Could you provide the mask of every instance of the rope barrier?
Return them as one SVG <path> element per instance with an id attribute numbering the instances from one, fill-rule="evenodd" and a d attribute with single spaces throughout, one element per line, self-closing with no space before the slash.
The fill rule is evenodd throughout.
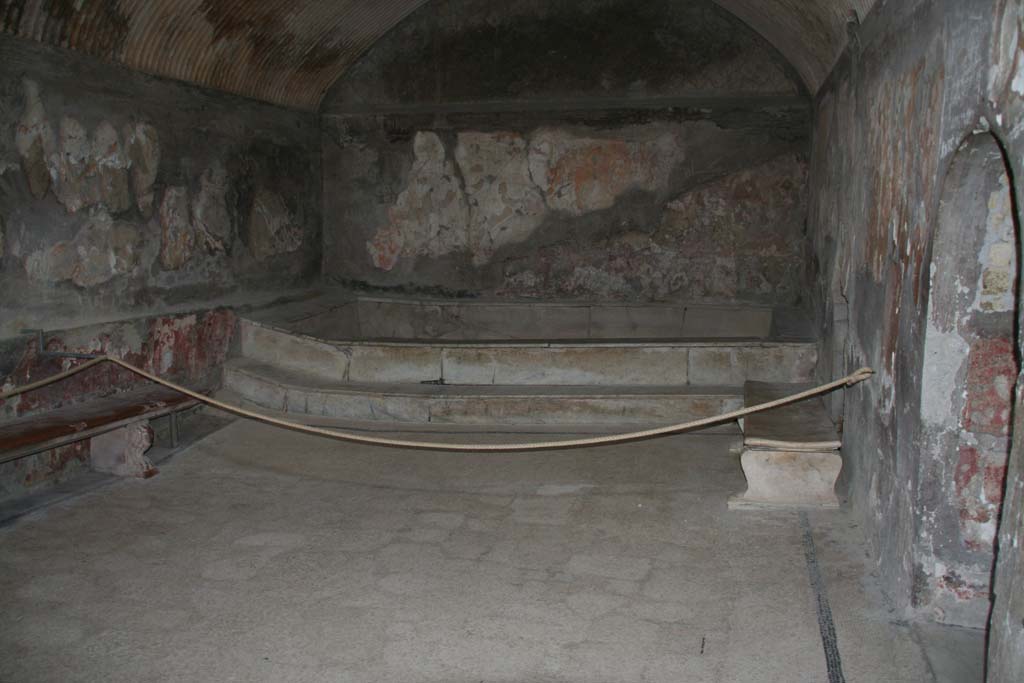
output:
<path id="1" fill-rule="evenodd" d="M 117 365 L 142 377 L 213 407 L 235 415 L 281 428 L 346 442 L 405 449 L 466 452 L 521 452 L 577 448 L 624 443 L 690 431 L 735 420 L 854 385 L 869 379 L 875 372 L 869 368 L 862 368 L 840 379 L 778 399 L 711 417 L 651 429 L 611 435 L 567 440 L 520 443 L 478 444 L 413 441 L 370 436 L 312 426 L 274 417 L 223 402 L 172 382 L 111 356 L 100 356 L 80 365 L 50 377 L 0 394 L 0 400 L 6 400 L 15 396 L 56 383 L 105 362 Z"/>

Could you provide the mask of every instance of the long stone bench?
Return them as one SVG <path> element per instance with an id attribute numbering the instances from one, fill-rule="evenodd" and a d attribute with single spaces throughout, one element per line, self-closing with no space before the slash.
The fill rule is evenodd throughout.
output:
<path id="1" fill-rule="evenodd" d="M 157 471 L 143 454 L 152 444 L 152 435 L 148 425 L 149 420 L 167 415 L 172 416 L 172 441 L 176 440 L 176 423 L 173 419 L 177 413 L 195 406 L 197 401 L 167 388 L 147 386 L 141 388 L 0 423 L 0 464 L 89 439 L 90 443 L 90 465 L 94 470 L 123 476 L 150 477 Z"/>
<path id="2" fill-rule="evenodd" d="M 823 401 L 818 397 L 747 417 L 743 425 L 744 441 L 741 463 L 747 482 L 747 491 L 729 499 L 729 509 L 797 508 L 806 507 L 834 508 L 840 505 L 834 488 L 842 467 L 841 442 Z M 744 405 L 751 406 L 767 402 L 810 388 L 805 384 L 781 384 L 749 381 L 744 386 Z"/>

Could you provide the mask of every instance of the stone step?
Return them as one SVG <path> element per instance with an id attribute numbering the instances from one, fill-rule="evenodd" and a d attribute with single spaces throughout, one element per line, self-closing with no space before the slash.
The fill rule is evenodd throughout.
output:
<path id="1" fill-rule="evenodd" d="M 801 341 L 814 339 L 814 329 L 805 313 L 797 308 L 738 303 L 711 304 L 692 302 L 641 303 L 637 302 L 533 301 L 482 298 L 462 299 L 410 298 L 359 294 L 342 289 L 328 288 L 303 298 L 251 311 L 245 317 L 324 339 L 341 340 L 353 339 L 399 341 L 454 340 L 501 341 L 526 340 L 669 340 L 707 338 L 782 338 Z"/>
<path id="2" fill-rule="evenodd" d="M 428 423 L 478 425 L 578 425 L 611 424 L 646 426 L 676 423 L 709 416 L 737 409 L 742 405 L 742 388 L 738 386 L 682 386 L 678 385 L 612 386 L 588 385 L 564 386 L 525 385 L 440 385 L 409 383 L 367 383 L 341 382 L 323 375 L 287 369 L 246 358 L 234 358 L 225 365 L 224 388 L 260 407 L 289 413 L 359 420 L 381 420 L 398 423 Z"/>
<path id="3" fill-rule="evenodd" d="M 243 357 L 287 370 L 310 373 L 335 383 L 416 383 L 441 380 L 451 385 L 588 385 L 592 386 L 683 385 L 743 385 L 746 381 L 795 382 L 812 380 L 817 360 L 817 346 L 812 342 L 721 339 L 722 340 L 629 342 L 407 342 L 329 341 L 288 331 L 265 323 L 242 319 L 240 323 L 240 352 Z"/>
<path id="4" fill-rule="evenodd" d="M 229 389 L 219 389 L 214 396 L 228 404 L 256 411 L 262 414 L 307 425 L 326 427 L 351 433 L 433 441 L 448 440 L 490 442 L 553 440 L 575 438 L 585 436 L 613 435 L 636 430 L 637 424 L 610 422 L 591 424 L 475 424 L 392 422 L 381 420 L 362 420 L 306 414 L 289 413 L 264 407 L 249 400 Z M 738 422 L 729 422 L 699 430 L 695 435 L 728 437 L 735 441 L 734 452 L 742 446 L 743 434 Z M 231 414 L 223 413 L 225 418 L 231 418 Z M 211 412 L 220 413 L 217 409 L 210 408 Z"/>

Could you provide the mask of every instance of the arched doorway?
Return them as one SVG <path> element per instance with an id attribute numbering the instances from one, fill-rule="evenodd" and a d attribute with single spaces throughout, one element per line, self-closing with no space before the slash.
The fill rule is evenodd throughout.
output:
<path id="1" fill-rule="evenodd" d="M 1019 366 L 1016 349 L 1016 318 L 1018 270 L 1018 242 L 1010 177 L 1001 148 L 992 134 L 975 134 L 957 152 L 944 183 L 937 227 L 933 238 L 922 385 L 921 417 L 922 435 L 914 604 L 940 622 L 980 628 L 987 624 L 995 540 L 1002 501 L 1011 436 L 1014 388 Z"/>

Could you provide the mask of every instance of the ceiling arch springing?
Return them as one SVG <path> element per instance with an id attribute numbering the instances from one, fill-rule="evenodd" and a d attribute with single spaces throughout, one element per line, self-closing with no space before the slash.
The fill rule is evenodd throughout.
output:
<path id="1" fill-rule="evenodd" d="M 847 25 L 853 11 L 858 19 L 863 19 L 877 0 L 713 0 L 719 5 L 742 20 L 759 33 L 779 50 L 800 74 L 810 91 L 815 93 L 831 71 L 848 40 Z"/>

